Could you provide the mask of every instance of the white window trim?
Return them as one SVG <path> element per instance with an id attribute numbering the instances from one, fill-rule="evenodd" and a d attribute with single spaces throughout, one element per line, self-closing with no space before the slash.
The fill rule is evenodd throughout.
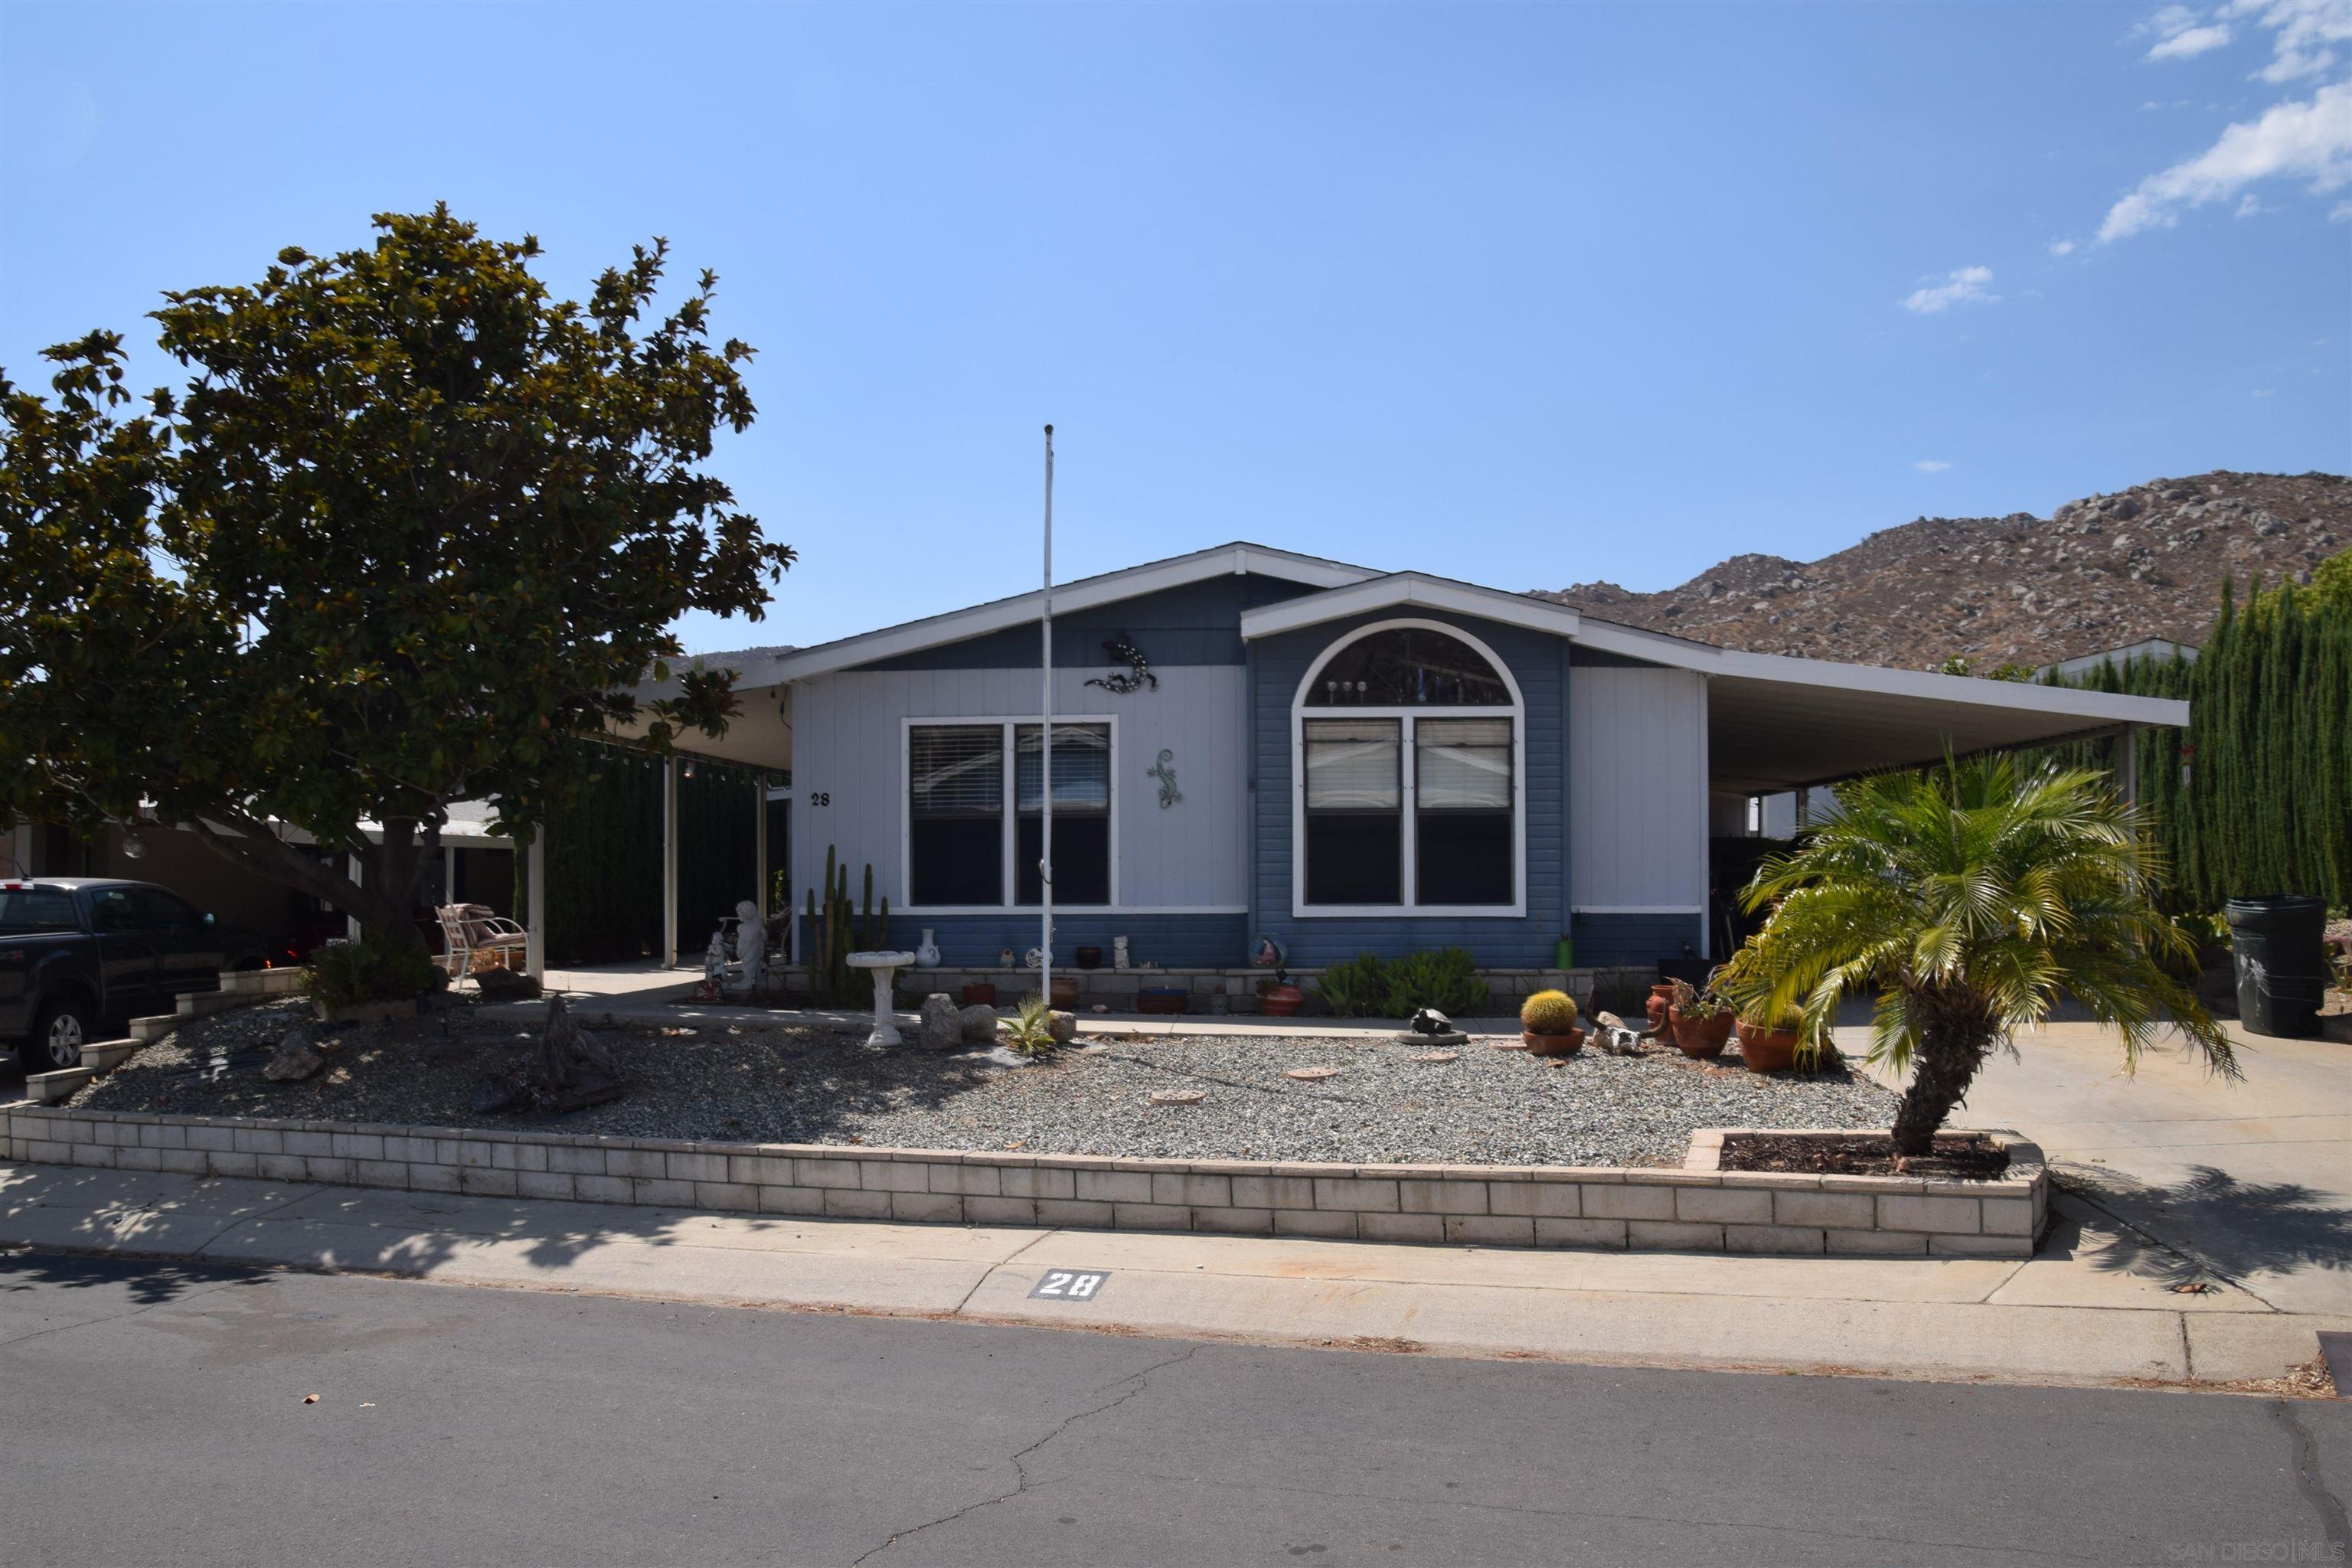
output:
<path id="1" fill-rule="evenodd" d="M 1041 904 L 917 905 L 911 899 L 911 731 L 918 727 L 1000 728 L 1004 765 L 1001 859 L 1002 884 L 1009 899 L 1017 888 L 1017 778 L 1014 743 L 1017 726 L 1043 724 L 1043 715 L 1032 713 L 1013 716 L 981 715 L 902 718 L 897 785 L 899 818 L 900 882 L 893 913 L 911 916 L 1042 913 Z M 1061 726 L 1107 725 L 1109 732 L 1108 902 L 1105 904 L 1055 904 L 1056 910 L 1088 913 L 1230 912 L 1221 910 L 1129 910 L 1120 905 L 1120 812 L 1124 791 L 1118 783 L 1121 748 L 1118 714 L 1055 714 L 1053 722 Z"/>
<path id="2" fill-rule="evenodd" d="M 1330 644 L 1309 666 L 1294 696 L 1291 711 L 1293 918 L 1297 919 L 1524 918 L 1527 912 L 1526 787 L 1527 706 L 1519 686 L 1507 663 L 1484 641 L 1460 626 L 1432 619 L 1409 617 L 1385 620 L 1356 628 Z M 1455 638 L 1483 656 L 1504 681 L 1511 700 L 1507 711 L 1512 722 L 1512 847 L 1515 899 L 1508 905 L 1430 905 L 1412 901 L 1417 888 L 1417 759 L 1413 753 L 1414 719 L 1423 718 L 1498 717 L 1505 711 L 1496 706 L 1352 706 L 1313 709 L 1312 717 L 1397 718 L 1401 723 L 1402 875 L 1406 901 L 1392 905 L 1310 905 L 1307 900 L 1305 721 L 1311 712 L 1307 700 L 1322 670 L 1341 649 L 1370 635 L 1394 629 L 1427 629 Z"/>

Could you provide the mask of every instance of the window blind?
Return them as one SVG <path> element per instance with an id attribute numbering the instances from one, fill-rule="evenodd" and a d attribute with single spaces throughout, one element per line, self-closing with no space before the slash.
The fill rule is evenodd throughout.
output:
<path id="1" fill-rule="evenodd" d="M 1402 805 L 1402 722 L 1392 720 L 1307 720 L 1304 725 L 1307 806 L 1309 811 L 1350 810 L 1396 810 Z"/>

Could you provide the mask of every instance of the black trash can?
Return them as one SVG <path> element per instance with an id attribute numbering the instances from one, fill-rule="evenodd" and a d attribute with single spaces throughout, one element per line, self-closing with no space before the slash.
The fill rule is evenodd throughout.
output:
<path id="1" fill-rule="evenodd" d="M 2316 1034 L 2328 976 L 2325 941 L 2326 904 L 2319 897 L 2284 896 L 2227 901 L 2223 911 L 2232 934 L 2237 997 L 2242 1025 L 2252 1033 L 2282 1037 L 2307 1037 Z"/>

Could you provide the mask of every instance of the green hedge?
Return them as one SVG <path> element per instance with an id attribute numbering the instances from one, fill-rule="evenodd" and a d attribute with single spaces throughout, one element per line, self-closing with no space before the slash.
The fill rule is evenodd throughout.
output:
<path id="1" fill-rule="evenodd" d="M 2176 912 L 2211 911 L 2228 899 L 2284 894 L 2318 895 L 2337 908 L 2352 905 L 2352 596 L 2332 589 L 2342 569 L 2331 563 L 2318 592 L 2286 585 L 2238 606 L 2233 587 L 2225 582 L 2221 614 L 2198 658 L 2105 663 L 2066 683 L 2098 690 L 2189 700 L 2192 717 L 2187 731 L 2159 728 L 2138 733 L 2138 775 L 2143 805 L 2171 869 L 2168 900 Z M 2112 740 L 2051 749 L 2068 763 L 2112 767 Z"/>
<path id="2" fill-rule="evenodd" d="M 551 810 L 546 827 L 547 963 L 558 967 L 612 963 L 657 954 L 663 943 L 662 828 L 663 763 L 635 749 L 611 745 L 587 786 Z M 756 811 L 763 808 L 765 776 L 761 771 L 695 759 L 695 776 L 679 778 L 680 949 L 688 961 L 698 955 L 716 925 L 741 900 L 757 897 Z M 527 856 L 517 854 L 515 909 L 528 921 Z"/>

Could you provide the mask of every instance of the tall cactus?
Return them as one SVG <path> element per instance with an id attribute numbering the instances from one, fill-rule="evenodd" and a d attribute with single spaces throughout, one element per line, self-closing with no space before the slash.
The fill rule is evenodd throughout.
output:
<path id="1" fill-rule="evenodd" d="M 824 898 L 820 906 L 816 889 L 808 891 L 805 916 L 810 931 L 809 986 L 812 998 L 824 1005 L 854 1005 L 862 998 L 862 980 L 845 962 L 850 952 L 881 948 L 887 929 L 888 901 L 882 899 L 877 919 L 873 894 L 873 871 L 869 862 L 864 869 L 864 907 L 862 911 L 851 902 L 849 870 L 828 846 L 823 881 Z"/>

